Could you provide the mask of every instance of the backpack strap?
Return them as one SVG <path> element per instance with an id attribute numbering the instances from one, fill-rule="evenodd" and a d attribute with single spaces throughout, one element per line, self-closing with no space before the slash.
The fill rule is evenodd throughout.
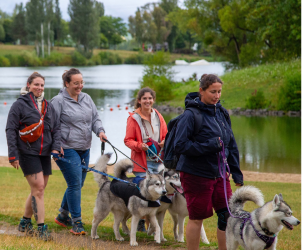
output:
<path id="1" fill-rule="evenodd" d="M 194 115 L 194 135 L 198 134 L 198 133 L 200 130 L 202 126 L 203 119 L 203 115 L 199 108 L 195 107 L 188 107 L 190 108 L 186 108 L 186 110 L 190 110 Z"/>
<path id="2" fill-rule="evenodd" d="M 228 112 L 226 108 L 225 110 L 225 108 L 221 106 L 220 109 L 222 112 L 227 122 L 230 126 L 231 128 L 231 121 L 229 113 Z"/>

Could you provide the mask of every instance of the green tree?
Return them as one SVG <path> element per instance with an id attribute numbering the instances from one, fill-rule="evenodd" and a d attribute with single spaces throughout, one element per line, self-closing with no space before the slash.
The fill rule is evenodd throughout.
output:
<path id="1" fill-rule="evenodd" d="M 14 40 L 20 40 L 20 44 L 27 44 L 27 39 L 26 20 L 26 11 L 23 5 L 23 3 L 18 4 L 20 5 L 16 4 L 14 12 L 12 27 L 12 33 Z"/>
<path id="2" fill-rule="evenodd" d="M 93 52 L 93 48 L 97 46 L 99 42 L 99 16 L 98 9 L 96 6 L 96 0 L 70 0 L 68 8 L 68 12 L 71 19 L 69 24 L 71 36 L 76 43 L 77 44 L 77 48 L 81 53 L 87 57 L 91 57 Z"/>
<path id="3" fill-rule="evenodd" d="M 102 42 L 104 42 L 103 35 L 104 37 L 105 36 L 108 43 L 108 48 L 111 44 L 115 46 L 123 41 L 123 36 L 127 35 L 127 30 L 126 25 L 121 18 L 117 18 L 110 16 L 102 16 L 100 19 L 100 31 L 103 36 L 102 35 Z"/>
<path id="4" fill-rule="evenodd" d="M 59 4 L 59 0 L 55 0 L 55 4 L 54 21 L 53 26 L 54 36 L 54 40 L 60 42 L 58 41 L 62 41 L 64 36 L 63 33 L 62 20 L 62 16 Z"/>

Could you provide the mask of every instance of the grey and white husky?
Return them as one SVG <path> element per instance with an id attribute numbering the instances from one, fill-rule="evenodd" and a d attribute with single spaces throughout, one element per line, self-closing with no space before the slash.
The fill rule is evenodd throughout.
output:
<path id="1" fill-rule="evenodd" d="M 91 237 L 95 239 L 99 238 L 97 234 L 97 228 L 100 222 L 111 212 L 114 214 L 114 225 L 113 227 L 116 239 L 123 242 L 124 238 L 119 234 L 119 226 L 121 222 L 124 234 L 130 234 L 130 246 L 137 246 L 136 236 L 137 226 L 139 221 L 143 216 L 147 216 L 155 228 L 155 234 L 154 238 L 157 243 L 160 243 L 160 228 L 157 221 L 156 216 L 157 207 L 148 207 L 148 201 L 157 201 L 161 196 L 166 194 L 164 175 L 164 169 L 158 174 L 151 174 L 147 172 L 146 179 L 142 180 L 139 185 L 140 193 L 146 200 L 141 199 L 137 196 L 131 196 L 128 201 L 127 207 L 123 199 L 116 196 L 110 190 L 111 181 L 106 177 L 97 173 L 93 173 L 96 181 L 100 188 L 97 197 L 94 210 L 94 217 L 92 222 Z M 126 158 L 116 163 L 114 167 L 114 171 L 115 177 L 123 179 L 131 182 L 133 178 L 127 178 L 126 173 L 127 171 L 132 170 L 133 166 L 132 162 Z M 107 173 L 107 166 L 110 156 L 109 154 L 104 154 L 98 161 L 94 169 Z M 131 233 L 129 230 L 125 222 L 132 216 L 131 227 Z"/>
<path id="2" fill-rule="evenodd" d="M 235 216 L 246 217 L 244 219 L 229 217 L 226 230 L 227 250 L 235 250 L 239 245 L 243 246 L 245 250 L 259 250 L 268 249 L 272 250 L 276 249 L 278 232 L 279 233 L 285 225 L 287 229 L 291 230 L 301 222 L 292 215 L 292 211 L 290 207 L 283 199 L 281 194 L 274 196 L 273 200 L 264 204 L 263 196 L 260 190 L 252 186 L 245 186 L 236 190 L 229 201 L 231 213 Z M 251 201 L 255 203 L 259 206 L 261 206 L 250 213 L 243 210 L 243 206 L 246 201 Z"/>
<path id="3" fill-rule="evenodd" d="M 184 242 L 184 223 L 185 219 L 188 215 L 187 205 L 185 197 L 183 195 L 183 190 L 181 185 L 179 173 L 174 170 L 166 170 L 164 174 L 167 192 L 166 196 L 170 199 L 172 203 L 161 202 L 161 205 L 157 211 L 157 217 L 159 225 L 161 229 L 161 240 L 166 241 L 163 234 L 163 223 L 166 210 L 170 213 L 174 223 L 173 231 L 175 240 L 179 242 Z M 202 224 L 201 233 L 201 239 L 203 243 L 209 244 L 203 225 Z M 148 232 L 149 235 L 154 232 L 154 228 L 149 227 Z"/>

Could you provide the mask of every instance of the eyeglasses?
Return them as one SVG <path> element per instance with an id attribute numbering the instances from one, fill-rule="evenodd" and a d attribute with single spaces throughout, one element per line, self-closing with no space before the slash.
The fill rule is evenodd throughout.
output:
<path id="1" fill-rule="evenodd" d="M 82 85 L 85 85 L 85 82 L 83 81 L 81 82 L 74 82 L 72 83 L 76 86 Z"/>

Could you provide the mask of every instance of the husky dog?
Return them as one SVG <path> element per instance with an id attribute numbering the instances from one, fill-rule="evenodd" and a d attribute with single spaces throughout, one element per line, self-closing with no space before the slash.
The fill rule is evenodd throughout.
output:
<path id="1" fill-rule="evenodd" d="M 160 243 L 160 228 L 156 219 L 156 211 L 159 207 L 149 207 L 150 201 L 157 204 L 155 201 L 161 198 L 161 196 L 166 194 L 165 183 L 164 176 L 163 178 L 164 171 L 163 170 L 158 174 L 154 174 L 146 173 L 146 178 L 139 183 L 139 192 L 141 198 L 135 195 L 131 196 L 127 201 L 127 205 L 125 200 L 118 197 L 113 194 L 110 187 L 111 183 L 107 177 L 97 173 L 93 173 L 96 181 L 100 188 L 97 197 L 94 210 L 94 217 L 92 223 L 91 237 L 95 239 L 99 238 L 97 234 L 97 228 L 100 222 L 111 212 L 114 214 L 114 224 L 113 228 L 115 234 L 116 240 L 123 241 L 123 237 L 119 234 L 119 224 L 122 223 L 122 228 L 125 234 L 130 234 L 130 246 L 137 246 L 136 237 L 137 226 L 140 219 L 144 216 L 148 216 L 155 229 L 155 234 L 154 238 L 157 243 Z M 132 182 L 133 178 L 126 178 L 126 172 L 133 169 L 133 163 L 128 159 L 124 159 L 115 164 L 114 169 L 115 177 Z M 94 169 L 107 173 L 107 164 L 111 155 L 105 154 L 98 161 Z M 132 215 L 131 228 L 131 232 L 129 232 L 126 222 Z M 130 184 L 126 184 L 126 190 L 129 185 Z M 135 186 L 135 191 L 138 190 Z"/>
<path id="2" fill-rule="evenodd" d="M 185 219 L 188 215 L 187 205 L 185 197 L 183 195 L 183 190 L 181 185 L 179 173 L 174 170 L 166 170 L 164 174 L 167 192 L 166 196 L 172 201 L 169 203 L 161 202 L 161 206 L 157 209 L 157 217 L 159 225 L 161 229 L 161 240 L 166 241 L 163 234 L 163 223 L 166 210 L 170 213 L 174 223 L 173 231 L 175 240 L 179 242 L 184 242 L 184 223 Z M 202 224 L 201 233 L 201 239 L 204 244 L 209 244 L 203 225 Z M 154 232 L 154 228 L 150 227 L 149 226 L 148 233 L 150 236 Z"/>
<path id="3" fill-rule="evenodd" d="M 252 186 L 246 186 L 237 189 L 230 199 L 229 204 L 231 212 L 234 216 L 242 218 L 237 218 L 229 217 L 227 224 L 226 232 L 227 250 L 235 250 L 239 245 L 243 246 L 245 250 L 259 250 L 268 249 L 272 250 L 276 249 L 278 233 L 282 230 L 283 226 L 292 231 L 293 226 L 297 226 L 301 222 L 292 215 L 292 211 L 290 207 L 283 199 L 281 194 L 275 196 L 273 200 L 264 204 L 263 196 L 260 190 Z M 261 206 L 250 213 L 243 210 L 243 206 L 246 201 L 252 201 L 259 206 Z"/>

